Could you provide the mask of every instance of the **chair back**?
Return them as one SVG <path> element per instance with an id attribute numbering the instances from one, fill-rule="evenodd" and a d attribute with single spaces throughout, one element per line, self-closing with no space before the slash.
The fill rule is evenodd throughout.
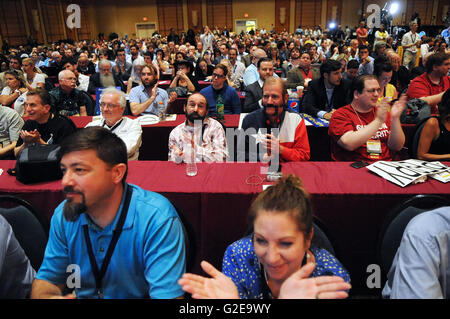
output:
<path id="1" fill-rule="evenodd" d="M 436 195 L 417 195 L 402 203 L 393 209 L 386 217 L 382 227 L 378 241 L 377 253 L 378 257 L 378 261 L 384 276 L 389 272 L 392 263 L 401 241 L 405 229 L 411 219 L 424 212 L 444 206 L 450 205 L 450 200 L 446 198 Z"/>
<path id="2" fill-rule="evenodd" d="M 38 271 L 42 263 L 48 238 L 48 223 L 33 207 L 29 202 L 14 196 L 4 195 L 0 195 L 0 213 L 8 222 L 11 226 L 15 236 L 29 259 L 32 266 L 36 271 Z"/>

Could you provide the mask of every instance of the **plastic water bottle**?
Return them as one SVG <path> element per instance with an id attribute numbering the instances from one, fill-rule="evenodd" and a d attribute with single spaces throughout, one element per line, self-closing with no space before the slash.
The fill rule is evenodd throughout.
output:
<path id="1" fill-rule="evenodd" d="M 219 121 L 223 121 L 224 119 L 224 104 L 223 100 L 222 95 L 219 94 L 217 100 L 216 104 L 216 108 L 217 120 Z"/>
<path id="2" fill-rule="evenodd" d="M 292 89 L 292 92 L 289 94 L 288 99 L 288 108 L 297 112 L 299 112 L 299 101 L 300 103 L 299 97 L 295 89 Z"/>
<path id="3" fill-rule="evenodd" d="M 191 145 L 187 144 L 185 148 L 184 153 L 184 160 L 186 164 L 186 172 L 187 176 L 196 176 L 197 174 L 196 158 L 194 149 Z"/>

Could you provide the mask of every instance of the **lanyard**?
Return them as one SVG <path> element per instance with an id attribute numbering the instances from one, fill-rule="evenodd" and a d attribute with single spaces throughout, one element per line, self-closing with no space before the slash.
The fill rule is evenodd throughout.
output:
<path id="1" fill-rule="evenodd" d="M 87 247 L 90 262 L 92 271 L 95 279 L 96 284 L 96 288 L 97 294 L 99 299 L 103 299 L 102 281 L 109 265 L 113 252 L 123 229 L 123 227 L 128 211 L 132 194 L 132 188 L 126 183 L 126 196 L 125 201 L 122 208 L 118 222 L 115 229 L 104 260 L 99 271 L 96 260 L 93 251 L 92 246 L 89 235 L 88 225 L 83 226 L 84 235 Z"/>

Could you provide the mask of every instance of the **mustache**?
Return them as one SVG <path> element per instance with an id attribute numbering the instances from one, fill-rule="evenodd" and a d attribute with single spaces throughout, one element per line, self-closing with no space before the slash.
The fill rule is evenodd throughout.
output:
<path id="1" fill-rule="evenodd" d="M 84 193 L 80 192 L 82 191 L 77 191 L 72 187 L 74 186 L 66 186 L 63 188 L 63 192 L 65 195 L 69 193 L 79 194 L 84 196 Z"/>

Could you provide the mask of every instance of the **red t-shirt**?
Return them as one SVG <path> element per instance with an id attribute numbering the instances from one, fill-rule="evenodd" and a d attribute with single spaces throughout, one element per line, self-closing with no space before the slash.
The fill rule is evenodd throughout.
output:
<path id="1" fill-rule="evenodd" d="M 359 28 L 361 27 L 357 28 L 356 32 L 358 40 L 358 45 L 362 45 L 362 44 L 366 45 L 367 40 L 368 30 L 365 28 Z M 364 39 L 362 39 L 361 36 L 363 37 L 367 37 Z"/>
<path id="2" fill-rule="evenodd" d="M 450 76 L 443 76 L 439 84 L 437 85 L 433 83 L 429 80 L 427 72 L 419 76 L 412 80 L 406 94 L 407 94 L 408 99 L 418 98 L 435 95 L 445 91 L 450 88 Z M 437 109 L 432 109 L 432 113 L 437 113 Z"/>
<path id="3" fill-rule="evenodd" d="M 367 153 L 366 142 L 357 149 L 353 151 L 348 151 L 338 145 L 337 142 L 347 131 L 356 131 L 371 123 L 375 119 L 376 107 L 373 111 L 365 113 L 358 113 L 356 114 L 351 105 L 347 105 L 336 110 L 333 114 L 329 124 L 329 129 L 328 133 L 331 138 L 331 157 L 336 161 L 363 161 L 374 162 L 380 160 L 392 160 L 387 144 L 390 134 L 390 129 L 391 121 L 389 112 L 385 122 L 371 139 L 374 140 L 380 140 L 381 146 L 381 154 L 378 156 L 372 156 Z"/>

